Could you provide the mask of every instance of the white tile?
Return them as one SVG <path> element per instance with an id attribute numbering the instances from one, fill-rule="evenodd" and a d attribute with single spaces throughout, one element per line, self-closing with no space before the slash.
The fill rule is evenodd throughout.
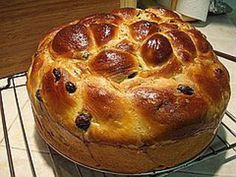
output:
<path id="1" fill-rule="evenodd" d="M 0 113 L 0 145 L 3 140 L 4 138 L 3 126 L 2 121 L 2 117 Z"/>
<path id="2" fill-rule="evenodd" d="M 35 128 L 35 124 L 32 112 L 31 106 L 29 101 L 27 101 L 27 102 L 23 109 L 22 110 L 22 117 L 25 131 L 28 143 L 31 150 L 33 151 L 48 152 L 48 150 L 46 144 L 41 137 L 40 137 Z M 14 123 L 11 128 L 8 132 L 9 138 L 11 142 L 11 146 L 14 147 L 22 149 L 25 149 L 25 141 L 23 135 L 19 117 L 17 117 L 17 119 Z"/>
<path id="3" fill-rule="evenodd" d="M 54 177 L 53 167 L 52 166 L 52 162 L 49 154 L 47 153 L 45 153 L 31 152 L 33 161 L 37 176 L 40 177 Z"/>
<path id="4" fill-rule="evenodd" d="M 0 169 L 1 177 L 9 177 L 10 175 L 9 167 L 8 162 L 6 148 L 4 146 L 0 146 Z"/>
<path id="5" fill-rule="evenodd" d="M 230 76 L 230 84 L 232 85 L 236 85 L 236 74 L 235 70 L 236 66 L 236 62 L 230 61 L 225 59 L 221 57 L 219 57 L 219 60 L 222 62 L 229 72 Z"/>
<path id="6" fill-rule="evenodd" d="M 11 149 L 11 151 L 13 159 L 13 163 L 16 176 L 25 177 L 30 177 L 31 175 L 31 171 L 28 160 L 26 152 L 21 150 Z M 5 147 L 0 146 L 0 154 L 1 154 L 0 158 L 0 163 L 4 165 L 2 166 L 1 167 L 1 177 L 9 177 L 9 168 L 6 164 L 9 162 L 4 159 L 1 159 L 4 154 L 6 157 Z"/>
<path id="7" fill-rule="evenodd" d="M 7 129 L 9 129 L 12 125 L 14 121 L 15 121 L 18 114 L 15 102 L 15 99 L 14 94 L 12 89 L 7 89 L 9 90 L 3 90 L 2 93 L 2 97 L 4 112 L 6 121 Z M 1 128 L 0 135 L 0 145 L 4 137 L 2 123 L 2 118 L 1 116 L 0 123 L 0 130 Z"/>
<path id="8" fill-rule="evenodd" d="M 236 100 L 236 71 L 235 73 L 236 66 L 236 62 L 234 62 L 224 59 L 220 57 L 219 58 L 220 60 L 224 65 L 227 69 L 229 73 L 230 77 L 231 96 L 230 99 L 227 109 L 235 115 L 236 115 L 236 104 L 235 106 Z M 236 41 L 235 42 L 236 44 Z M 236 54 L 235 55 L 236 57 Z"/>
<path id="9" fill-rule="evenodd" d="M 236 116 L 236 104 L 235 106 L 236 100 L 236 84 L 232 85 L 234 84 L 231 84 L 231 95 L 229 103 L 227 109 L 229 111 L 235 116 Z"/>
<path id="10" fill-rule="evenodd" d="M 28 177 L 32 176 L 31 167 L 29 161 L 28 156 L 25 150 L 11 148 L 12 155 L 13 159 L 13 163 L 16 176 L 23 177 Z M 42 177 L 48 176 L 49 177 L 54 176 L 52 168 L 52 164 L 49 153 L 45 153 L 31 152 L 31 154 L 33 161 L 33 165 L 37 176 Z M 8 162 L 6 158 L 6 154 L 5 147 L 1 146 L 0 147 L 0 165 L 1 177 L 9 177 L 9 171 Z"/>
<path id="11" fill-rule="evenodd" d="M 212 44 L 214 49 L 219 50 L 224 52 L 229 53 L 233 55 L 236 55 L 235 45 L 236 39 L 236 28 L 235 26 L 229 18 L 227 18 L 227 15 L 223 15 L 221 16 L 214 16 L 208 17 L 208 19 L 206 23 L 201 23 L 201 22 L 196 24 L 197 28 L 203 33 L 207 36 L 207 38 L 211 44 Z"/>
<path id="12" fill-rule="evenodd" d="M 25 86 L 21 87 L 16 88 L 16 92 L 19 104 L 20 109 L 22 110 L 25 105 L 28 100 L 29 102 L 29 99 L 27 91 Z"/>
<path id="13" fill-rule="evenodd" d="M 17 118 L 16 120 L 11 127 L 12 128 L 8 131 L 8 135 L 11 147 L 17 147 L 15 148 L 25 149 L 24 139 L 23 137 L 23 133 L 22 133 L 19 119 Z M 1 144 L 1 145 L 5 145 L 5 144 L 4 140 Z"/>
<path id="14" fill-rule="evenodd" d="M 37 131 L 35 125 L 35 123 L 33 115 L 30 101 L 28 101 L 25 106 L 23 110 L 22 111 L 22 116 L 24 123 L 25 129 L 27 136 L 30 148 L 33 150 L 38 151 L 48 152 L 48 150 L 47 146 L 45 142 L 40 136 Z"/>

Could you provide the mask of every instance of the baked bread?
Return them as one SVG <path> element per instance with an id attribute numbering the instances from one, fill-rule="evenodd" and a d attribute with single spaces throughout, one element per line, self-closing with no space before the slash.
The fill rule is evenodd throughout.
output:
<path id="1" fill-rule="evenodd" d="M 79 163 L 87 166 L 110 171 L 124 173 L 139 173 L 171 167 L 190 159 L 200 153 L 213 139 L 227 105 L 230 96 L 229 75 L 226 69 L 218 60 L 205 36 L 188 23 L 182 21 L 176 13 L 160 8 L 143 10 L 139 9 L 125 8 L 107 13 L 92 15 L 51 30 L 40 43 L 28 73 L 27 87 L 31 101 L 38 131 L 47 143 L 66 156 Z"/>

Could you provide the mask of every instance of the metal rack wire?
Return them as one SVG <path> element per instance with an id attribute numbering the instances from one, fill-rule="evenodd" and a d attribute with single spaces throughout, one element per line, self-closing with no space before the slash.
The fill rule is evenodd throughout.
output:
<path id="1" fill-rule="evenodd" d="M 17 89 L 22 87 L 26 87 L 25 83 L 17 83 L 16 80 L 20 78 L 26 78 L 26 73 L 19 73 L 21 74 L 14 75 L 6 78 L 0 79 L 0 109 L 2 120 L 2 124 L 4 135 L 7 159 L 9 167 L 9 173 L 11 177 L 18 176 L 15 171 L 15 166 L 13 160 L 12 148 L 9 139 L 9 133 L 8 135 L 6 116 L 4 106 L 4 102 L 2 96 L 3 91 L 8 90 L 12 90 L 14 94 L 17 111 L 18 116 L 26 149 L 28 159 L 30 166 L 32 176 L 37 177 L 35 176 L 40 176 L 35 169 L 35 165 L 31 150 L 28 142 L 27 133 L 24 123 L 23 119 L 22 112 L 19 101 L 19 97 Z M 218 133 L 215 139 L 221 142 L 221 147 L 216 148 L 216 144 L 214 141 L 203 154 L 194 160 L 189 163 L 185 163 L 177 167 L 172 168 L 171 170 L 165 171 L 159 171 L 151 172 L 148 176 L 163 175 L 175 172 L 188 166 L 190 166 L 203 161 L 231 149 L 235 150 L 236 144 L 236 132 L 225 123 L 226 119 L 228 119 L 236 125 L 236 117 L 230 112 L 226 110 L 225 115 L 226 115 L 221 124 L 221 128 L 222 128 L 226 131 L 233 136 L 233 142 L 228 142 L 225 137 L 223 137 Z M 116 176 L 116 175 L 107 174 L 102 172 L 97 172 L 85 168 L 65 159 L 65 158 L 61 156 L 48 146 L 49 153 L 51 157 L 51 166 L 53 170 L 55 176 L 64 176 L 61 169 L 65 162 L 69 168 L 70 174 L 72 176 L 84 177 L 99 176 L 107 177 Z"/>

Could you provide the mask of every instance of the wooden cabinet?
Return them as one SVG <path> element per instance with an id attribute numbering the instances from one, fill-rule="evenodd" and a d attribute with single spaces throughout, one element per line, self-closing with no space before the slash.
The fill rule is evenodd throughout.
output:
<path id="1" fill-rule="evenodd" d="M 2 77 L 27 70 L 31 61 L 31 56 L 35 51 L 39 41 L 48 30 L 61 24 L 66 23 L 87 15 L 100 12 L 106 12 L 115 8 L 131 6 L 135 7 L 136 1 L 134 0 L 9 0 L 9 1 L 0 1 L 0 41 L 0 77 Z"/>

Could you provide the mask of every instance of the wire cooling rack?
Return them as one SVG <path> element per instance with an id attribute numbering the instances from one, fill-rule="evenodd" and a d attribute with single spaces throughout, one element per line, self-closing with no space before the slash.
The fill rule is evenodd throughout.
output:
<path id="1" fill-rule="evenodd" d="M 38 176 L 42 176 L 41 171 L 36 168 L 37 164 L 32 154 L 33 150 L 31 148 L 29 141 L 29 137 L 28 132 L 25 125 L 25 119 L 21 105 L 20 94 L 17 90 L 21 88 L 26 88 L 25 82 L 27 78 L 26 77 L 26 73 L 21 73 L 15 75 L 0 79 L 0 109 L 2 121 L 3 140 L 5 143 L 5 145 L 0 147 L 5 148 L 5 163 L 8 164 L 8 172 L 5 176 L 17 177 L 22 175 L 17 174 L 16 170 L 17 166 L 14 161 L 14 154 L 12 152 L 14 148 L 11 143 L 9 136 L 9 131 L 8 118 L 6 112 L 6 107 L 5 103 L 6 99 L 3 99 L 4 93 L 6 91 L 12 91 L 14 99 L 14 105 L 16 110 L 10 110 L 16 112 L 22 134 L 22 139 L 24 140 L 25 150 L 27 158 L 28 163 L 30 167 L 28 173 L 34 177 Z M 150 172 L 148 176 L 166 175 L 175 172 L 179 170 L 203 161 L 210 158 L 218 155 L 231 149 L 235 150 L 236 144 L 236 133 L 234 129 L 228 124 L 236 126 L 236 117 L 230 112 L 226 110 L 224 118 L 221 124 L 219 129 L 224 131 L 232 136 L 231 141 L 226 140 L 226 136 L 222 136 L 222 132 L 218 132 L 215 139 L 203 154 L 199 155 L 199 157 L 193 160 L 180 165 L 168 170 Z M 48 152 L 42 152 L 48 154 L 50 158 L 48 163 L 54 176 L 59 176 L 63 177 L 67 176 L 80 177 L 110 177 L 119 176 L 116 174 L 110 174 L 89 169 L 81 166 L 68 160 L 53 150 L 53 149 L 46 145 Z M 138 174 L 136 175 L 144 176 L 144 174 Z M 25 169 L 21 169 L 24 171 Z"/>

